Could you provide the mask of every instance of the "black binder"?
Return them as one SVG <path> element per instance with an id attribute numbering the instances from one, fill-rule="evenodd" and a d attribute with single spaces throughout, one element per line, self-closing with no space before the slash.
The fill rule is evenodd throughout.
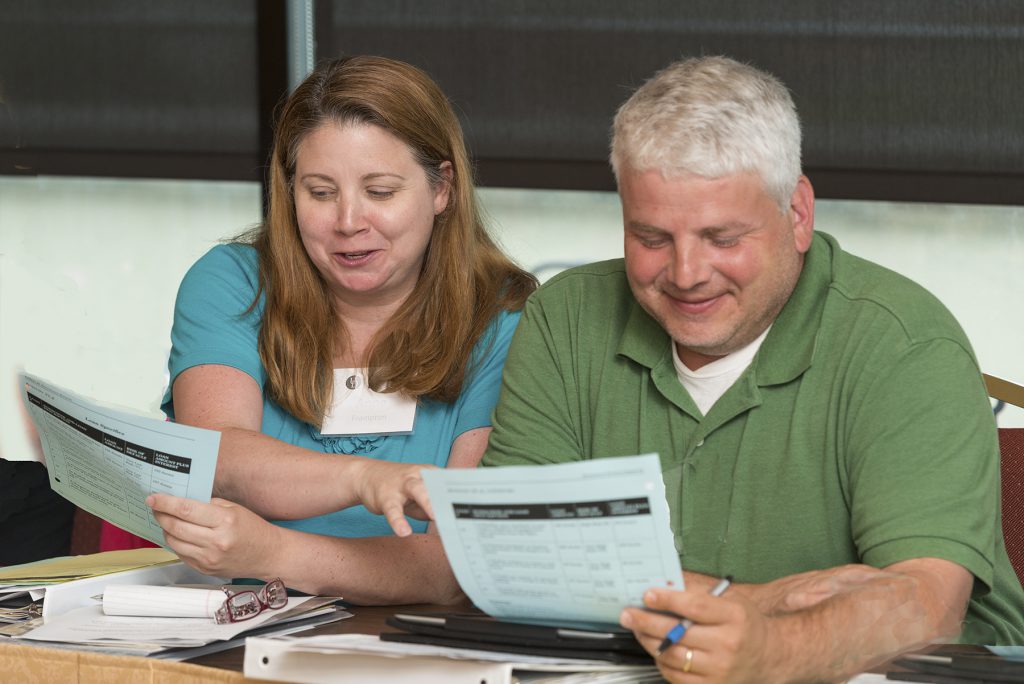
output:
<path id="1" fill-rule="evenodd" d="M 653 660 L 629 631 L 580 629 L 575 627 L 544 626 L 497 620 L 488 616 L 459 614 L 406 614 L 395 614 L 386 620 L 386 624 L 402 631 L 381 633 L 380 638 L 385 641 L 416 643 L 517 654 L 579 659 L 600 660 L 627 665 L 653 665 Z"/>
<path id="2" fill-rule="evenodd" d="M 887 678 L 894 681 L 905 681 L 928 682 L 943 684 L 960 684 L 1017 683 L 1024 682 L 1024 662 L 1006 659 L 994 654 L 965 654 L 952 656 L 932 655 L 913 655 L 895 660 L 892 664 L 910 672 L 887 672 Z"/>

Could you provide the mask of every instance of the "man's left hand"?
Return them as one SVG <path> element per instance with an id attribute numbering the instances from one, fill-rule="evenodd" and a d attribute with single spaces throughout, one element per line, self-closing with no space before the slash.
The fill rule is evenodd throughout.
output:
<path id="1" fill-rule="evenodd" d="M 682 618 L 675 618 L 637 608 L 625 608 L 620 619 L 622 624 L 633 631 L 641 645 L 656 658 L 659 670 L 668 681 L 678 683 L 701 682 L 763 682 L 763 664 L 760 659 L 766 651 L 770 619 L 761 613 L 751 601 L 740 595 L 717 597 L 695 591 L 678 591 L 653 588 L 644 594 L 644 603 L 649 608 L 689 618 L 693 623 L 677 644 L 668 648 L 659 656 L 658 649 L 665 636 Z"/>

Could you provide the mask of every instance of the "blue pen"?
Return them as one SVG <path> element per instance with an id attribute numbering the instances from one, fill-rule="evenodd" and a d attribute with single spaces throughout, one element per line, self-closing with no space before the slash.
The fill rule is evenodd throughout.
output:
<path id="1" fill-rule="evenodd" d="M 692 621 L 688 619 L 683 619 L 672 628 L 666 635 L 660 645 L 657 652 L 659 656 L 672 645 L 677 644 L 692 625 Z M 725 592 L 732 582 L 732 576 L 726 576 L 711 590 L 710 595 L 715 596 L 720 596 Z"/>

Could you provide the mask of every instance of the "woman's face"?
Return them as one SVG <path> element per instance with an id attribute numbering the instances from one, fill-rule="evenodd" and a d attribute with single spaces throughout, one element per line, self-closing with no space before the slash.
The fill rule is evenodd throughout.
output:
<path id="1" fill-rule="evenodd" d="M 297 147 L 294 192 L 297 221 L 303 245 L 340 306 L 379 306 L 394 310 L 414 289 L 432 232 L 435 216 L 446 209 L 450 184 L 431 185 L 423 168 L 416 162 L 409 147 L 392 134 L 374 125 L 325 123 L 306 136 Z M 451 175 L 449 163 L 442 164 L 442 174 Z"/>

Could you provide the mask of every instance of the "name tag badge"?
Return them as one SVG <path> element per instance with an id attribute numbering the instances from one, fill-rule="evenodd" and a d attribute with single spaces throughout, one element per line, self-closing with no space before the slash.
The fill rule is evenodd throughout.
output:
<path id="1" fill-rule="evenodd" d="M 367 386 L 365 369 L 334 369 L 334 386 L 331 406 L 323 421 L 320 432 L 325 435 L 390 434 L 407 434 L 412 432 L 416 411 L 416 400 L 399 393 L 377 393 Z"/>

